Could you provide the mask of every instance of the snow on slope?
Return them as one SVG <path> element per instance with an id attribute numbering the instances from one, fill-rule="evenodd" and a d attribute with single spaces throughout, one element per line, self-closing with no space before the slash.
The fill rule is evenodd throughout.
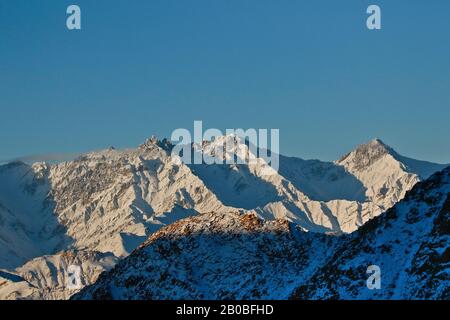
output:
<path id="1" fill-rule="evenodd" d="M 265 162 L 247 165 L 199 165 L 191 166 L 194 173 L 225 203 L 231 206 L 256 210 L 260 216 L 266 219 L 283 218 L 296 223 L 306 230 L 318 232 L 341 233 L 352 232 L 369 220 L 391 207 L 403 197 L 420 179 L 419 175 L 407 169 L 406 165 L 396 160 L 402 158 L 396 152 L 376 138 L 367 144 L 361 145 L 342 159 L 334 163 L 330 163 L 313 160 L 305 160 L 280 156 L 280 170 L 270 175 L 263 174 Z M 222 152 L 218 146 L 223 146 L 223 143 L 232 145 L 231 150 L 237 150 L 238 157 L 252 156 L 256 159 L 256 154 L 238 137 L 231 135 L 217 138 L 214 142 L 206 142 L 197 147 L 210 156 L 217 153 L 227 159 L 227 154 Z M 429 173 L 446 167 L 441 165 L 417 161 L 421 163 L 421 174 L 423 178 L 427 177 L 424 173 Z"/>
<path id="2" fill-rule="evenodd" d="M 205 214 L 182 220 L 162 229 L 153 235 L 128 257 L 117 264 L 115 268 L 102 274 L 96 283 L 85 288 L 72 298 L 77 299 L 330 299 L 450 299 L 450 169 L 446 169 L 414 187 L 402 201 L 383 215 L 374 219 L 352 234 L 336 236 L 302 232 L 285 220 L 263 221 L 253 214 L 239 215 L 235 213 Z M 367 267 L 374 264 L 381 267 L 382 290 L 370 290 L 366 287 Z"/>
<path id="3" fill-rule="evenodd" d="M 339 199 L 353 201 L 363 202 L 367 200 L 365 194 L 365 188 L 361 181 L 349 172 L 344 167 L 331 162 L 325 162 L 318 160 L 305 160 L 298 158 L 280 156 L 280 168 L 279 173 L 294 184 L 294 186 L 306 194 L 311 200 L 324 201 L 329 201 Z"/>
<path id="4" fill-rule="evenodd" d="M 142 238 L 155 231 L 163 225 L 182 217 L 210 210 L 222 211 L 226 208 L 185 165 L 175 165 L 164 150 L 149 142 L 138 149 L 124 152 L 112 150 L 101 153 L 93 153 L 69 163 L 63 163 L 52 168 L 50 175 L 58 219 L 67 229 L 67 234 L 74 239 L 73 245 L 78 248 L 87 248 L 104 252 L 112 252 L 117 256 L 126 256 L 129 252 L 129 243 Z"/>
<path id="5" fill-rule="evenodd" d="M 411 172 L 406 169 L 406 165 L 398 161 L 396 157 L 397 153 L 387 146 L 380 139 L 376 139 L 366 144 L 360 146 L 337 162 L 341 166 L 345 167 L 347 171 L 357 178 L 363 185 L 365 189 L 365 196 L 367 200 L 376 203 L 380 206 L 383 211 L 387 210 L 404 197 L 405 193 L 413 187 L 420 179 L 420 173 Z M 433 169 L 441 170 L 446 166 L 433 165 Z M 426 179 L 429 176 L 422 176 Z"/>
<path id="6" fill-rule="evenodd" d="M 111 253 L 103 253 L 87 251 L 78 251 L 73 250 L 62 252 L 58 254 L 39 257 L 31 260 L 21 267 L 16 269 L 14 273 L 0 270 L 0 300 L 11 299 L 11 300 L 32 299 L 67 299 L 80 290 L 68 288 L 69 279 L 67 270 L 69 266 L 77 266 L 81 267 L 80 280 L 82 286 L 88 285 L 94 283 L 102 272 L 109 270 L 117 263 L 118 259 Z"/>
<path id="7" fill-rule="evenodd" d="M 149 234 L 164 225 L 183 217 L 208 210 L 221 210 L 226 208 L 185 165 L 174 165 L 165 151 L 152 143 L 148 143 L 135 150 L 120 151 L 110 150 L 85 155 L 73 161 L 52 165 L 38 163 L 31 166 L 21 163 L 17 163 L 0 167 L 0 222 L 0 245 L 0 250 L 5 253 L 0 260 L 0 267 L 4 268 L 43 254 L 51 254 L 68 247 L 83 248 L 105 252 L 112 252 L 117 256 L 125 256 Z M 13 257 L 23 255 L 22 259 Z"/>
<path id="8" fill-rule="evenodd" d="M 450 299 L 450 168 L 434 175 L 427 180 L 416 185 L 400 203 L 381 216 L 366 224 L 354 233 L 343 238 L 343 244 L 314 275 L 309 281 L 296 289 L 291 298 L 304 299 Z M 378 265 L 381 270 L 381 290 L 369 290 L 366 286 L 366 270 L 369 265 Z"/>
<path id="9" fill-rule="evenodd" d="M 68 239 L 53 213 L 52 203 L 48 197 L 50 186 L 47 177 L 49 169 L 47 165 L 38 163 L 31 166 L 20 163 L 12 163 L 0 167 L 0 268 L 6 268 L 20 265 L 32 258 L 53 251 L 67 243 Z"/>
<path id="10" fill-rule="evenodd" d="M 267 166 L 263 161 L 253 165 L 186 165 L 177 163 L 170 155 L 171 145 L 165 140 L 149 139 L 137 149 L 119 151 L 112 148 L 82 156 L 73 161 L 54 164 L 37 163 L 31 166 L 21 163 L 8 164 L 0 167 L 0 267 L 12 271 L 34 257 L 54 255 L 69 249 L 109 252 L 120 258 L 125 257 L 155 231 L 178 220 L 201 213 L 251 212 L 266 220 L 283 219 L 296 223 L 302 230 L 335 234 L 351 232 L 397 202 L 420 178 L 408 166 L 398 161 L 401 156 L 377 140 L 359 147 L 342 160 L 334 163 L 280 157 L 280 173 L 267 175 Z M 420 162 L 421 175 L 441 166 Z M 204 142 L 201 147 L 205 153 L 215 149 L 214 143 Z M 244 143 L 237 141 L 236 147 L 243 154 L 250 152 Z M 33 271 L 34 265 L 28 265 L 29 270 Z M 236 139 L 225 135 L 224 139 Z"/>
<path id="11" fill-rule="evenodd" d="M 38 163 L 31 166 L 19 162 L 0 167 L 0 268 L 21 274 L 24 270 L 15 269 L 31 259 L 46 255 L 57 255 L 64 250 L 111 252 L 117 257 L 125 257 L 152 233 L 165 225 L 182 218 L 210 210 L 219 212 L 233 210 L 222 204 L 186 166 L 174 164 L 172 160 L 163 149 L 154 142 L 149 141 L 134 150 L 117 151 L 112 149 L 85 155 L 73 161 L 52 165 Z M 35 264 L 27 264 L 21 268 L 27 268 L 29 272 L 37 272 Z M 54 293 L 46 292 L 44 298 L 52 298 Z M 61 276 L 62 269 L 55 273 Z"/>
<path id="12" fill-rule="evenodd" d="M 234 213 L 208 213 L 182 220 L 162 229 L 153 235 L 127 258 L 123 260 L 112 270 L 101 275 L 95 284 L 82 290 L 79 294 L 75 295 L 74 299 L 242 299 L 286 298 L 292 291 L 300 279 L 306 278 L 327 255 L 327 250 L 333 250 L 337 237 L 327 236 L 320 234 L 307 233 L 296 231 L 295 226 L 284 220 L 262 221 L 252 213 L 241 215 Z"/>

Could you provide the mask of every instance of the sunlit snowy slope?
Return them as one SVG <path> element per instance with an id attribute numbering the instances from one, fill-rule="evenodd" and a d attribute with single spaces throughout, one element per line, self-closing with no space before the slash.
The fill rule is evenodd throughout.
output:
<path id="1" fill-rule="evenodd" d="M 179 221 L 154 234 L 132 254 L 117 264 L 114 269 L 101 275 L 96 283 L 83 289 L 74 299 L 450 299 L 450 169 L 446 169 L 414 187 L 402 201 L 382 215 L 372 220 L 353 233 L 339 236 L 321 234 L 301 231 L 298 226 L 285 220 L 263 221 L 253 214 L 240 215 L 235 213 L 204 214 Z M 367 268 L 375 264 L 381 269 L 381 289 L 369 290 L 366 284 Z"/>
<path id="2" fill-rule="evenodd" d="M 343 234 L 353 232 L 365 223 L 393 206 L 418 182 L 445 166 L 402 157 L 378 139 L 360 146 L 337 162 L 325 162 L 280 156 L 280 170 L 270 175 L 264 174 L 264 165 L 192 165 L 180 164 L 171 155 L 171 144 L 165 140 L 150 139 L 136 149 L 124 150 L 109 149 L 84 155 L 72 161 L 53 164 L 42 163 L 28 164 L 17 162 L 0 166 L 0 271 L 0 298 L 9 297 L 68 297 L 72 292 L 64 292 L 64 282 L 44 281 L 47 277 L 64 279 L 65 267 L 60 258 L 68 253 L 89 256 L 89 261 L 103 270 L 111 267 L 114 262 L 127 256 L 146 239 L 161 228 L 184 218 L 204 214 L 253 214 L 266 221 L 281 219 L 295 224 L 299 230 L 328 234 Z M 49 260 L 62 267 L 51 268 L 45 272 L 37 272 L 41 261 Z M 248 151 L 247 145 L 232 135 L 220 138 L 235 143 L 236 148 Z M 206 154 L 218 140 L 201 145 Z M 103 263 L 103 253 L 112 254 L 110 261 Z M 92 283 L 91 269 L 86 268 L 88 283 Z M 26 273 L 34 273 L 36 277 L 27 281 Z M 56 286 L 59 293 L 54 295 Z"/>

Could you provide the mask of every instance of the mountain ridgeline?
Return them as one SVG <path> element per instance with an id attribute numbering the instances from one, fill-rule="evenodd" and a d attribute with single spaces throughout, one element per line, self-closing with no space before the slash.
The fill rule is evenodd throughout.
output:
<path id="1" fill-rule="evenodd" d="M 235 213 L 213 214 L 204 214 L 184 219 L 162 229 L 154 234 L 128 257 L 118 263 L 114 269 L 101 275 L 96 283 L 83 289 L 73 299 L 340 299 L 450 299 L 450 169 L 446 169 L 419 183 L 408 193 L 405 198 L 384 214 L 375 218 L 351 234 L 336 236 L 301 231 L 298 226 L 285 220 L 264 221 L 252 213 L 241 215 Z M 374 264 L 381 270 L 381 286 L 377 289 L 370 289 L 367 285 L 367 269 Z"/>
<path id="2" fill-rule="evenodd" d="M 301 280 L 313 276 L 317 266 L 325 267 L 327 254 L 334 251 L 343 239 L 350 239 L 361 226 L 394 206 L 419 182 L 446 166 L 403 157 L 377 139 L 358 147 L 336 162 L 327 162 L 280 156 L 280 170 L 273 175 L 264 175 L 261 164 L 209 165 L 188 165 L 175 161 L 170 152 L 170 142 L 150 139 L 136 149 L 124 150 L 109 149 L 84 155 L 72 161 L 51 164 L 41 163 L 28 164 L 16 162 L 0 166 L 0 299 L 66 299 L 78 291 L 66 288 L 67 266 L 74 264 L 82 266 L 82 286 L 93 284 L 104 270 L 117 271 L 122 262 L 114 269 L 116 262 L 134 258 L 133 250 L 147 256 L 144 246 L 152 247 L 152 241 L 165 241 L 165 236 L 181 237 L 176 226 L 185 223 L 202 234 L 202 230 L 208 230 L 208 245 L 220 244 L 223 237 L 230 240 L 230 247 L 222 251 L 225 257 L 239 251 L 240 242 L 229 238 L 230 234 L 240 237 L 247 228 L 255 228 L 245 236 L 249 246 L 236 264 L 254 268 L 263 267 L 265 262 L 255 263 L 259 249 L 265 250 L 266 244 L 273 244 L 273 249 L 266 248 L 274 264 L 283 263 L 279 277 L 273 279 L 280 286 L 286 280 L 290 283 L 283 293 L 273 293 L 270 289 L 275 283 L 269 281 L 255 297 L 289 297 L 298 286 L 296 296 L 315 296 L 312 291 L 300 289 Z M 181 297 L 233 297 L 230 292 L 245 280 L 236 278 L 236 283 L 224 285 L 222 294 L 201 288 L 209 286 L 207 280 L 197 284 L 193 271 L 183 271 L 193 282 L 187 281 L 188 291 L 168 290 Z M 189 230 L 182 238 L 188 248 L 180 253 L 195 255 L 197 234 Z M 285 245 L 289 249 L 284 260 L 270 254 L 270 250 L 281 252 Z M 198 261 L 192 257 L 192 263 L 215 258 L 202 251 L 206 256 L 199 255 Z M 222 266 L 217 271 L 217 280 L 211 279 L 212 285 L 221 279 Z M 244 142 L 237 141 L 237 148 L 248 149 Z M 162 288 L 160 293 L 152 292 L 153 297 L 165 297 Z M 289 273 L 302 275 L 297 280 L 290 278 Z M 211 150 L 208 142 L 202 145 L 203 151 Z M 150 263 L 165 263 L 162 256 Z M 225 262 L 217 256 L 217 266 Z M 277 240 L 278 235 L 287 238 L 281 242 Z M 215 233 L 215 229 L 228 231 Z M 223 136 L 228 140 L 236 137 Z M 169 250 L 167 258 L 173 253 Z"/>

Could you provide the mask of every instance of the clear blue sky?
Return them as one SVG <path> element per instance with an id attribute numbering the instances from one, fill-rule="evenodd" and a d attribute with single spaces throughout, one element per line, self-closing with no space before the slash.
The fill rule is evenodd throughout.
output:
<path id="1" fill-rule="evenodd" d="M 95 150 L 113 145 L 120 148 L 136 146 L 152 134 L 167 138 L 175 128 L 192 128 L 194 120 L 203 120 L 205 128 L 280 128 L 281 153 L 308 158 L 334 160 L 360 143 L 379 137 L 406 156 L 450 163 L 450 0 L 345 1 L 297 0 L 70 0 L 0 0 L 0 159 L 8 159 L 24 155 Z M 366 29 L 366 8 L 371 3 L 381 5 L 383 30 L 374 32 Z M 68 31 L 65 25 L 66 7 L 77 3 L 82 9 L 82 31 Z"/>

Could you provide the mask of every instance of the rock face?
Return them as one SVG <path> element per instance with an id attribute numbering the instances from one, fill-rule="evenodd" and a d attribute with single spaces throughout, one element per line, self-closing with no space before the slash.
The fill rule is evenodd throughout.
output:
<path id="1" fill-rule="evenodd" d="M 112 270 L 101 275 L 96 283 L 85 288 L 72 298 L 77 299 L 310 299 L 450 299 L 450 169 L 446 169 L 414 187 L 405 198 L 386 213 L 372 220 L 352 234 L 336 236 L 301 231 L 296 225 L 285 220 L 263 221 L 253 214 L 225 213 L 221 214 L 209 213 L 181 220 L 156 232 L 128 257 L 123 260 Z M 366 285 L 367 267 L 375 264 L 381 269 L 381 289 L 369 290 Z"/>
<path id="2" fill-rule="evenodd" d="M 296 225 L 300 230 L 331 234 L 349 233 L 394 205 L 420 180 L 444 166 L 410 159 L 400 156 L 377 139 L 360 147 L 335 163 L 299 159 L 280 156 L 280 170 L 268 175 L 265 164 L 245 165 L 187 165 L 180 163 L 170 152 L 173 146 L 166 140 L 160 141 L 153 137 L 137 148 L 128 150 L 109 149 L 84 155 L 72 161 L 55 164 L 37 163 L 30 165 L 18 162 L 0 166 L 0 268 L 22 277 L 27 271 L 34 272 L 36 266 L 25 263 L 35 258 L 60 254 L 64 251 L 110 253 L 120 259 L 127 256 L 146 239 L 161 228 L 184 218 L 212 212 L 218 215 L 229 213 L 251 213 L 265 220 L 285 220 Z M 224 136 L 224 140 L 232 140 L 243 153 L 249 153 L 247 145 L 234 137 Z M 204 143 L 200 148 L 203 153 L 215 151 L 214 142 Z M 5 290 L 0 297 L 11 297 Z M 52 297 L 51 292 L 41 297 Z"/>

